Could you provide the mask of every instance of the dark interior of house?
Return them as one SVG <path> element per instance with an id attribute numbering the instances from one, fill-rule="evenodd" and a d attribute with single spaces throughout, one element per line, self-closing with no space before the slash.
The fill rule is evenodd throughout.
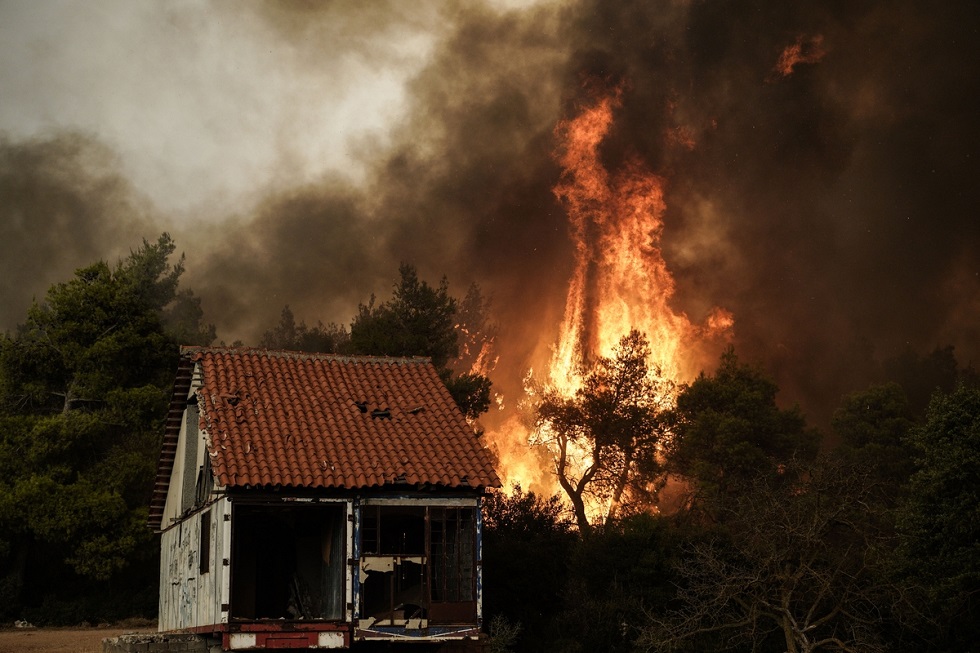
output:
<path id="1" fill-rule="evenodd" d="M 309 504 L 290 506 L 276 505 L 236 505 L 233 524 L 233 554 L 231 568 L 231 618 L 246 620 L 282 619 L 291 620 L 338 620 L 344 617 L 343 603 L 345 571 L 344 533 L 345 529 L 344 509 L 341 505 Z"/>

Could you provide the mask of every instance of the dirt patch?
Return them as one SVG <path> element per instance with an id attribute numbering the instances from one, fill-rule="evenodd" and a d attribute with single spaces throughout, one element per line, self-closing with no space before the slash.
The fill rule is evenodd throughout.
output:
<path id="1" fill-rule="evenodd" d="M 36 628 L 32 629 L 0 629 L 0 653 L 102 653 L 102 639 L 130 633 L 156 632 L 155 628 Z"/>

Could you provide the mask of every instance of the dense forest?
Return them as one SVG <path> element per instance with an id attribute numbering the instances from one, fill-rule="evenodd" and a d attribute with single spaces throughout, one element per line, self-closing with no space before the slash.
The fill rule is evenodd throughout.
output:
<path id="1" fill-rule="evenodd" d="M 519 489 L 490 492 L 485 502 L 484 615 L 493 651 L 958 651 L 971 649 L 978 637 L 980 574 L 980 385 L 973 369 L 959 365 L 951 348 L 903 353 L 881 364 L 881 382 L 842 398 L 828 433 L 817 432 L 800 410 L 777 404 L 778 387 L 764 371 L 741 359 L 733 348 L 687 386 L 674 385 L 649 359 L 647 336 L 635 331 L 624 335 L 613 355 L 593 361 L 580 390 L 570 397 L 542 387 L 526 416 L 554 461 L 560 496 L 541 496 Z M 179 344 L 211 344 L 218 338 L 193 291 L 179 287 L 184 259 L 172 260 L 177 246 L 166 233 L 114 264 L 98 261 L 50 288 L 14 332 L 0 336 L 0 622 L 23 618 L 42 626 L 156 615 L 159 544 L 144 523 Z M 465 415 L 475 419 L 490 407 L 491 379 L 470 370 L 479 339 L 493 332 L 488 302 L 474 285 L 462 299 L 451 296 L 446 278 L 432 286 L 405 264 L 388 300 L 367 299 L 347 326 L 299 323 L 287 305 L 256 346 L 357 354 L 430 356 Z M 570 447 L 590 452 L 591 465 L 582 471 L 569 464 Z M 599 519 L 585 507 L 598 502 L 609 507 Z"/>

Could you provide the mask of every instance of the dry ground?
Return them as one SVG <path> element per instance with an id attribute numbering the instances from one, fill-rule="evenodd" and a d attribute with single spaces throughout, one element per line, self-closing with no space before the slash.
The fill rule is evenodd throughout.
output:
<path id="1" fill-rule="evenodd" d="M 0 653 L 102 653 L 102 639 L 132 632 L 156 632 L 154 627 L 125 628 L 121 627 L 98 628 L 45 628 L 23 629 L 0 629 Z"/>

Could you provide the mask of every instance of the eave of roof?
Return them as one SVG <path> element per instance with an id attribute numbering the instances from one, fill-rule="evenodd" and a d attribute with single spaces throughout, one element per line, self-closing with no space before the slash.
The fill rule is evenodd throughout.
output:
<path id="1" fill-rule="evenodd" d="M 159 529 L 163 515 L 171 477 L 176 456 L 178 441 L 193 375 L 194 363 L 189 357 L 185 357 L 182 352 L 178 365 L 174 386 L 165 424 L 164 433 L 148 515 L 148 526 L 153 529 Z"/>

